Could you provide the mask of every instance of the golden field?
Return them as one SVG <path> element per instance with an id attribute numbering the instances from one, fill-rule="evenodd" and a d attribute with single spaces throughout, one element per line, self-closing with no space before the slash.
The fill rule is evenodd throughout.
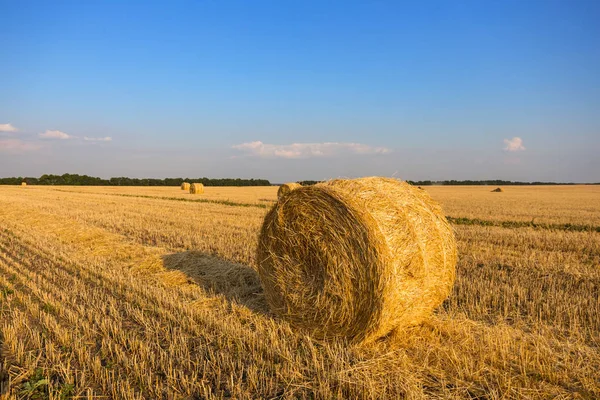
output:
<path id="1" fill-rule="evenodd" d="M 600 398 L 600 186 L 505 187 L 505 193 L 490 193 L 491 187 L 425 187 L 454 223 L 460 253 L 453 294 L 425 325 L 393 334 L 369 347 L 353 347 L 341 342 L 318 342 L 270 314 L 255 269 L 255 250 L 262 219 L 276 199 L 277 187 L 252 188 L 206 187 L 204 194 L 190 195 L 178 187 L 160 188 L 118 187 L 0 187 L 0 398 L 112 398 L 116 399 L 285 398 Z"/>

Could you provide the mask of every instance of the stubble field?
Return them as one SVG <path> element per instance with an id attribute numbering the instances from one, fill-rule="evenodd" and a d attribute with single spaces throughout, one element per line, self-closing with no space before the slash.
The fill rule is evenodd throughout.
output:
<path id="1" fill-rule="evenodd" d="M 394 334 L 367 348 L 355 348 L 340 342 L 317 342 L 269 313 L 254 266 L 257 236 L 265 213 L 276 199 L 277 187 L 233 188 L 207 187 L 204 195 L 190 195 L 177 188 L 77 187 L 0 187 L 0 398 L 112 398 L 116 399 L 229 398 L 600 398 L 600 186 L 506 187 L 504 193 L 490 193 L 491 187 L 425 187 L 442 205 L 455 230 L 460 251 L 453 294 L 424 325 Z"/>

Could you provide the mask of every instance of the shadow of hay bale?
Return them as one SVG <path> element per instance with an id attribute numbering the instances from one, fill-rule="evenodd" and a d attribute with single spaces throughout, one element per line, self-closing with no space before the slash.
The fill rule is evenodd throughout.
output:
<path id="1" fill-rule="evenodd" d="M 186 274 L 190 279 L 210 293 L 223 296 L 229 301 L 244 305 L 254 312 L 263 314 L 270 315 L 269 309 L 264 297 L 263 290 L 257 272 L 250 267 L 225 260 L 216 256 L 194 251 L 187 251 L 163 256 L 163 264 L 166 269 L 180 271 Z"/>

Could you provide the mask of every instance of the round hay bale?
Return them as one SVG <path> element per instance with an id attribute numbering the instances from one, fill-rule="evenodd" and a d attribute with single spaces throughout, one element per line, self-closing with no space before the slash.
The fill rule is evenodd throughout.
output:
<path id="1" fill-rule="evenodd" d="M 181 185 L 181 190 L 189 191 L 190 189 L 190 183 L 186 182 L 183 182 Z"/>
<path id="2" fill-rule="evenodd" d="M 204 185 L 200 183 L 192 183 L 189 188 L 190 195 L 191 194 L 199 194 L 204 193 Z"/>
<path id="3" fill-rule="evenodd" d="M 27 186 L 27 183 L 26 182 L 22 182 L 21 185 L 22 186 Z"/>
<path id="4" fill-rule="evenodd" d="M 266 216 L 260 234 L 257 253 L 258 269 L 264 289 L 266 299 L 272 310 L 295 326 L 301 327 L 317 338 L 341 337 L 356 343 L 367 343 L 386 335 L 396 328 L 415 325 L 423 321 L 450 294 L 454 282 L 457 253 L 454 234 L 439 205 L 424 191 L 395 179 L 372 177 L 350 180 L 334 180 L 294 190 L 277 202 Z"/>
<path id="5" fill-rule="evenodd" d="M 298 188 L 302 187 L 303 186 L 298 183 L 293 182 L 289 183 L 286 183 L 280 186 L 278 190 L 277 195 L 278 199 L 282 198 L 285 195 Z"/>
<path id="6" fill-rule="evenodd" d="M 503 192 L 503 189 L 499 187 L 495 189 L 490 192 Z"/>

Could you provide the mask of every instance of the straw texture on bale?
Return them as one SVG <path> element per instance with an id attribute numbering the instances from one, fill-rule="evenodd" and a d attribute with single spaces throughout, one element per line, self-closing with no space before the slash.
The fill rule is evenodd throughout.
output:
<path id="1" fill-rule="evenodd" d="M 192 194 L 199 194 L 204 193 L 204 185 L 200 183 L 192 183 L 189 188 L 189 192 Z"/>
<path id="2" fill-rule="evenodd" d="M 186 182 L 183 182 L 181 185 L 181 189 L 187 191 L 189 191 L 190 187 L 190 183 Z"/>
<path id="3" fill-rule="evenodd" d="M 495 189 L 490 192 L 503 192 L 503 189 L 498 187 L 498 188 Z"/>
<path id="4" fill-rule="evenodd" d="M 386 335 L 396 328 L 419 324 L 448 296 L 454 283 L 457 254 L 454 234 L 439 205 L 424 191 L 395 179 L 373 177 L 350 180 L 335 180 L 297 189 L 280 199 L 266 216 L 260 234 L 257 255 L 259 273 L 267 301 L 274 312 L 318 338 L 342 337 L 356 343 L 367 343 Z"/>
<path id="5" fill-rule="evenodd" d="M 298 183 L 293 182 L 289 183 L 286 183 L 280 186 L 278 190 L 277 195 L 278 199 L 282 198 L 283 196 L 296 189 L 301 187 L 303 186 Z"/>

